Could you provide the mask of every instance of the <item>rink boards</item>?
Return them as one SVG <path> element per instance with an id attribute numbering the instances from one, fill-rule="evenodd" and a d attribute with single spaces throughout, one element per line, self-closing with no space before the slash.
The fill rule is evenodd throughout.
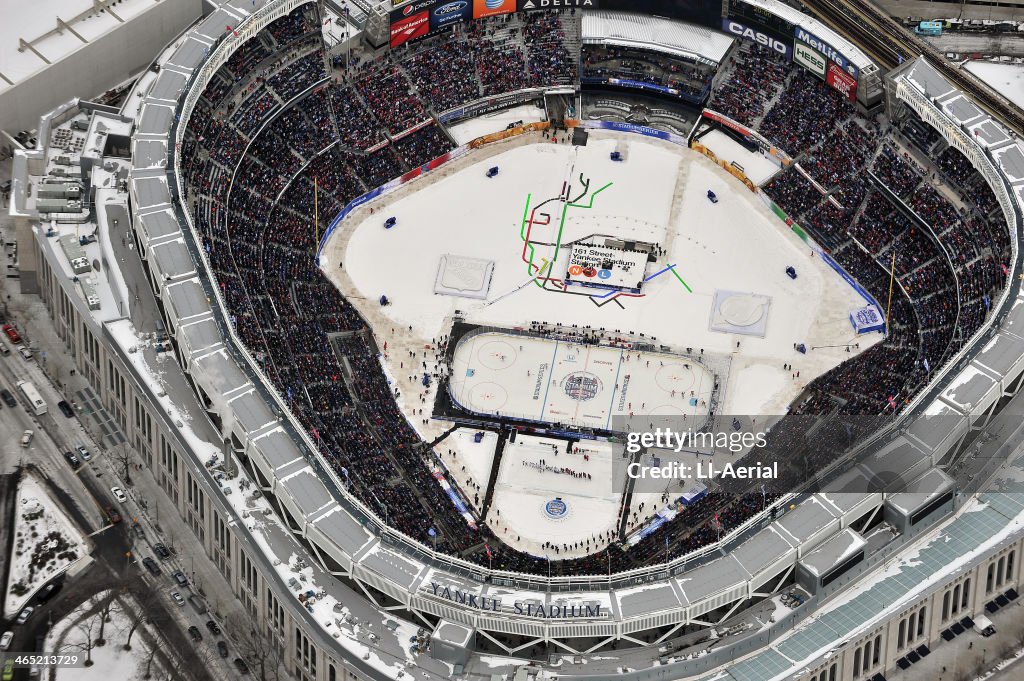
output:
<path id="1" fill-rule="evenodd" d="M 714 386 L 713 373 L 705 367 L 687 358 L 663 353 L 629 351 L 618 347 L 580 343 L 542 337 L 513 335 L 497 332 L 483 332 L 462 338 L 453 352 L 449 395 L 460 408 L 478 415 L 587 429 L 610 430 L 613 416 L 636 414 L 694 416 L 706 414 Z"/>

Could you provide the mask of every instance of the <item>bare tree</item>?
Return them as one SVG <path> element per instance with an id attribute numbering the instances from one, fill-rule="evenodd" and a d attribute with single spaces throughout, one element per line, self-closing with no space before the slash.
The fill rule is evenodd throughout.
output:
<path id="1" fill-rule="evenodd" d="M 238 616 L 231 616 L 228 623 L 230 630 L 236 634 L 235 644 L 240 656 L 247 662 L 258 681 L 281 681 L 288 678 L 284 668 L 283 641 L 281 637 L 265 628 L 261 629 L 253 626 L 252 621 Z"/>
<path id="2" fill-rule="evenodd" d="M 142 678 L 147 680 L 152 678 L 152 670 L 154 659 L 158 650 L 158 646 L 150 641 L 143 639 L 143 654 L 139 664 L 139 668 L 142 673 Z"/>
<path id="3" fill-rule="evenodd" d="M 115 602 L 114 595 L 110 595 L 100 603 L 98 612 L 99 622 L 99 627 L 95 643 L 96 646 L 102 646 L 106 644 L 105 635 L 106 624 L 110 621 L 110 613 L 114 608 Z"/>
<path id="4" fill-rule="evenodd" d="M 131 453 L 126 443 L 119 446 L 111 452 L 113 460 L 116 465 L 120 466 L 121 476 L 127 486 L 132 486 L 132 482 L 130 473 L 132 460 Z"/>
<path id="5" fill-rule="evenodd" d="M 84 637 L 84 641 L 78 643 L 75 647 L 86 654 L 86 659 L 83 666 L 89 667 L 92 666 L 91 653 L 96 644 L 95 636 L 96 630 L 96 620 L 93 616 L 88 616 L 79 622 L 76 628 Z"/>
<path id="6" fill-rule="evenodd" d="M 127 651 L 131 649 L 132 638 L 143 623 L 160 624 L 164 622 L 164 610 L 160 605 L 160 599 L 158 593 L 153 590 L 147 590 L 137 594 L 129 594 L 130 603 L 122 609 L 127 621 L 124 631 L 125 635 L 125 640 L 122 648 Z"/>

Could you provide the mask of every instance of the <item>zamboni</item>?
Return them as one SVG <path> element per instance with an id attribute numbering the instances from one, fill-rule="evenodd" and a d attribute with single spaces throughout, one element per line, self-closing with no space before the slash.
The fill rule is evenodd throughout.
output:
<path id="1" fill-rule="evenodd" d="M 713 204 L 717 204 L 718 200 L 717 195 L 713 191 L 709 189 L 707 192 L 707 197 Z"/>
<path id="2" fill-rule="evenodd" d="M 388 218 L 387 218 L 384 224 L 385 229 L 390 229 L 397 225 L 397 218 L 393 216 Z"/>
<path id="3" fill-rule="evenodd" d="M 498 175 L 500 170 L 498 166 L 495 166 L 488 169 L 486 173 L 486 177 L 492 178 Z"/>

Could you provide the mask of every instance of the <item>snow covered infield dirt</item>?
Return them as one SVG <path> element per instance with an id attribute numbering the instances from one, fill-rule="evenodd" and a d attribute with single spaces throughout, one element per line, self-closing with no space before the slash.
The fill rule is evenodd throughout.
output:
<path id="1" fill-rule="evenodd" d="M 485 430 L 484 441 L 472 442 L 477 429 L 465 428 L 441 437 L 452 425 L 429 412 L 441 384 L 457 409 L 480 416 L 596 430 L 607 429 L 613 417 L 644 413 L 701 418 L 713 403 L 718 414 L 781 415 L 809 381 L 871 346 L 880 336 L 857 337 L 848 319 L 864 300 L 809 249 L 763 202 L 724 169 L 695 151 L 635 134 L 592 131 L 586 147 L 546 141 L 539 132 L 485 145 L 352 211 L 333 231 L 320 255 L 320 268 L 357 308 L 377 335 L 382 365 L 401 409 L 427 442 L 439 439 L 434 448 L 448 476 L 479 519 L 485 520 L 505 543 L 543 557 L 546 543 L 559 546 L 585 540 L 560 556 L 590 554 L 616 526 L 624 481 L 611 479 L 611 444 L 599 441 L 578 442 L 576 453 L 565 449 L 566 440 L 521 437 L 505 445 L 487 518 L 479 518 L 493 465 L 498 437 Z M 619 253 L 629 276 L 614 271 L 605 281 L 640 282 L 613 290 L 574 283 L 571 258 L 584 245 Z M 442 258 L 453 257 L 481 261 L 490 275 L 482 299 L 435 292 Z M 628 530 L 639 526 L 665 505 L 662 492 L 634 494 Z M 439 344 L 457 320 L 475 329 L 453 338 L 451 365 L 444 364 Z M 565 338 L 576 327 L 604 337 L 600 344 L 578 342 Z M 450 380 L 422 385 L 422 374 L 446 374 Z M 660 349 L 641 351 L 639 358 L 630 343 L 649 343 Z M 476 279 L 457 288 L 484 290 Z M 611 161 L 610 152 L 621 151 L 626 161 Z M 787 265 L 796 268 L 798 279 L 786 276 Z M 802 343 L 812 350 L 800 355 L 794 345 Z M 542 454 L 562 446 L 557 459 Z M 392 216 L 398 223 L 388 230 L 383 223 Z"/>
<path id="2" fill-rule="evenodd" d="M 636 135 L 592 131 L 587 147 L 547 143 L 535 132 L 482 148 L 355 210 L 337 228 L 321 253 L 321 268 L 391 346 L 387 369 L 393 377 L 406 373 L 400 349 L 421 350 L 446 333 L 457 310 L 467 322 L 502 328 L 526 327 L 533 321 L 646 334 L 674 350 L 733 356 L 721 413 L 780 414 L 809 380 L 853 356 L 844 346 L 858 340 L 862 352 L 878 337 L 856 338 L 847 316 L 864 301 L 817 257 L 751 192 L 711 161 L 688 149 Z M 641 293 L 617 296 L 606 290 L 559 285 L 568 268 L 569 243 L 608 238 L 657 244 L 658 254 L 648 265 Z M 439 261 L 447 254 L 495 262 L 493 281 L 486 299 L 477 300 L 434 294 Z M 716 291 L 749 293 L 771 301 L 763 337 L 717 332 L 711 328 Z M 610 161 L 611 150 L 627 148 L 626 162 Z M 414 424 L 429 436 L 441 431 L 420 421 Z M 799 356 L 793 348 L 797 342 L 816 349 Z M 799 279 L 791 280 L 784 272 L 787 266 L 796 267 Z M 792 364 L 801 377 L 795 381 L 783 364 Z M 382 224 L 393 215 L 399 223 L 390 230 Z M 498 177 L 486 178 L 487 168 L 499 166 Z M 709 188 L 719 197 L 716 204 L 706 198 Z M 385 308 L 377 302 L 383 294 L 390 300 Z M 418 398 L 404 407 L 423 406 Z"/>

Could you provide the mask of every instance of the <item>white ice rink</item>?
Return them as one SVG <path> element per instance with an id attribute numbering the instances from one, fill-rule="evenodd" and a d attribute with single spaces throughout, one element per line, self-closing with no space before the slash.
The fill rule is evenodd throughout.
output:
<path id="1" fill-rule="evenodd" d="M 526 327 L 533 321 L 644 333 L 666 345 L 732 356 L 722 413 L 780 414 L 811 379 L 853 356 L 840 345 L 858 341 L 863 352 L 878 336 L 855 337 L 847 316 L 864 301 L 804 245 L 769 209 L 737 180 L 697 152 L 635 135 L 592 131 L 586 148 L 546 142 L 536 133 L 479 150 L 353 212 L 330 238 L 320 260 L 328 275 L 392 345 L 421 349 L 446 332 L 457 309 L 468 322 L 501 327 Z M 668 270 L 645 284 L 641 297 L 621 298 L 615 303 L 541 289 L 525 260 L 530 259 L 552 277 L 564 275 L 568 248 L 563 245 L 592 234 L 657 242 L 666 253 L 647 266 L 649 275 L 674 264 L 678 278 Z M 764 339 L 710 331 L 712 300 L 717 289 L 754 293 L 772 298 Z M 440 256 L 447 254 L 494 260 L 495 269 L 488 299 L 480 301 L 433 294 Z M 522 239 L 528 196 L 530 210 L 538 206 L 533 227 L 528 250 Z M 402 377 L 401 352 L 393 352 L 388 362 L 393 375 Z M 567 186 L 569 195 L 587 207 L 565 207 L 558 197 Z M 610 151 L 625 149 L 626 162 L 609 161 Z M 817 348 L 805 356 L 794 352 L 794 342 Z M 383 229 L 384 218 L 393 215 L 399 220 L 395 229 Z M 428 436 L 439 431 L 414 419 L 413 423 Z M 551 264 L 559 229 L 562 239 L 557 262 Z M 501 170 L 496 178 L 485 178 L 486 169 L 497 164 Z M 781 367 L 786 362 L 802 373 L 798 380 Z M 797 281 L 784 275 L 789 264 L 799 272 Z M 705 198 L 709 188 L 720 197 L 716 205 Z M 381 308 L 376 300 L 386 294 L 392 303 Z M 390 334 L 392 328 L 407 328 L 407 333 Z"/>
<path id="2" fill-rule="evenodd" d="M 612 429 L 612 417 L 639 414 L 692 417 L 707 414 L 714 381 L 712 372 L 695 362 L 672 355 L 630 352 L 616 347 L 586 345 L 533 337 L 520 337 L 497 333 L 481 333 L 462 340 L 454 351 L 449 393 L 460 406 L 475 413 L 600 430 Z"/>

